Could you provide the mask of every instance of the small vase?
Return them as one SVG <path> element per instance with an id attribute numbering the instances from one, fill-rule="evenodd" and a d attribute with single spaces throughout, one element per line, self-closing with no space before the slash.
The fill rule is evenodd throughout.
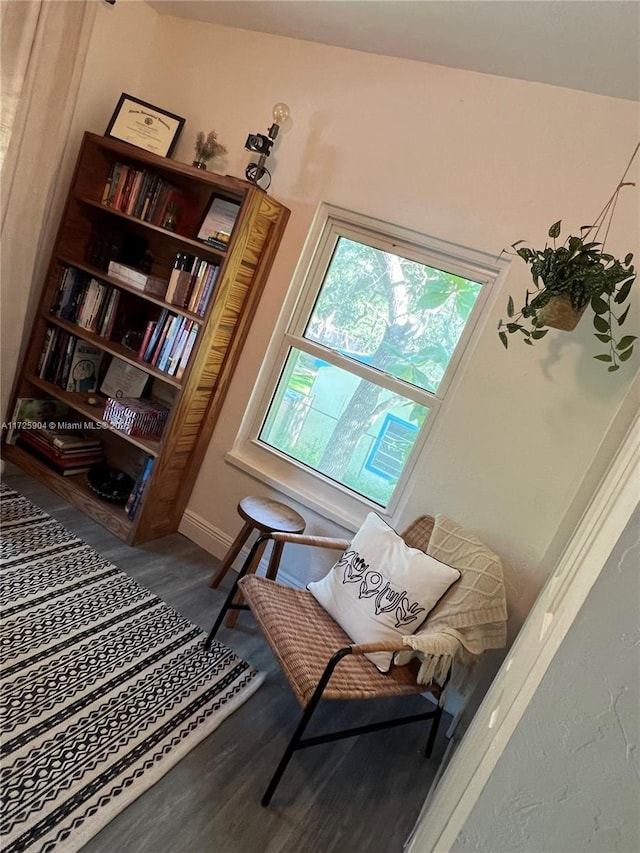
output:
<path id="1" fill-rule="evenodd" d="M 205 170 L 207 169 L 206 162 L 203 160 L 194 160 L 192 165 L 196 168 Z"/>

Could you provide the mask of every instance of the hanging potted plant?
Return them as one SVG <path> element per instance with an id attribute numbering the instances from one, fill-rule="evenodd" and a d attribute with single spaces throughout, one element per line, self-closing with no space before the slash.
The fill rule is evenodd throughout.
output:
<path id="1" fill-rule="evenodd" d="M 498 332 L 502 344 L 508 349 L 508 334 L 520 334 L 529 346 L 547 334 L 549 328 L 573 330 L 588 306 L 593 312 L 594 335 L 606 347 L 606 352 L 596 355 L 596 359 L 607 363 L 609 372 L 615 371 L 632 355 L 636 335 L 618 336 L 618 328 L 624 324 L 629 311 L 628 301 L 636 275 L 630 252 L 621 261 L 605 251 L 605 244 L 619 192 L 625 186 L 635 185 L 624 181 L 624 176 L 593 225 L 581 227 L 579 235 L 570 235 L 560 243 L 561 221 L 557 221 L 549 228 L 548 235 L 552 242 L 539 249 L 522 247 L 522 239 L 511 245 L 515 252 L 530 268 L 534 289 L 527 290 L 523 306 L 517 311 L 511 295 L 507 304 L 507 321 L 499 321 Z M 625 177 L 640 147 L 639 143 L 625 172 Z M 596 239 L 604 227 L 605 231 L 602 243 Z"/>

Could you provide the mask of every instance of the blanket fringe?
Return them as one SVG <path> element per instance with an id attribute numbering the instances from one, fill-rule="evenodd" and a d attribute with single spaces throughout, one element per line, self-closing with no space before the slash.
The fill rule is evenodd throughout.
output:
<path id="1" fill-rule="evenodd" d="M 440 684 L 444 683 L 453 662 L 453 657 L 447 653 L 442 655 L 429 655 L 424 658 L 419 669 L 417 680 L 422 684 L 428 684 L 435 680 Z"/>

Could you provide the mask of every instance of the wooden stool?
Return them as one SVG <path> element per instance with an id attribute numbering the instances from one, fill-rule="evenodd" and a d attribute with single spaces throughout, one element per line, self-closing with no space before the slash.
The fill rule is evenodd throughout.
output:
<path id="1" fill-rule="evenodd" d="M 253 530 L 263 533 L 279 532 L 300 533 L 304 531 L 306 523 L 303 517 L 293 509 L 282 503 L 266 498 L 251 496 L 240 499 L 237 510 L 245 523 L 226 554 L 217 572 L 209 583 L 211 587 L 216 588 L 225 576 Z M 284 545 L 284 543 L 274 541 L 265 577 L 275 579 Z M 258 548 L 248 572 L 256 572 L 267 544 L 266 540 Z M 239 611 L 230 611 L 224 623 L 231 628 L 235 623 Z M 243 600 L 239 594 L 237 602 Z"/>

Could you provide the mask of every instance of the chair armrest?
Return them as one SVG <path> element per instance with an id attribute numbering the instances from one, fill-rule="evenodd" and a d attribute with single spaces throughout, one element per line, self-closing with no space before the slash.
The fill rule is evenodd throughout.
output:
<path id="1" fill-rule="evenodd" d="M 282 532 L 273 532 L 269 538 L 279 542 L 313 546 L 344 551 L 350 545 L 350 541 L 343 539 Z"/>
<path id="2" fill-rule="evenodd" d="M 407 647 L 402 644 L 401 641 L 395 641 L 391 640 L 361 644 L 352 644 L 350 647 L 352 655 L 362 655 L 375 652 L 387 651 L 388 652 L 407 652 Z"/>

